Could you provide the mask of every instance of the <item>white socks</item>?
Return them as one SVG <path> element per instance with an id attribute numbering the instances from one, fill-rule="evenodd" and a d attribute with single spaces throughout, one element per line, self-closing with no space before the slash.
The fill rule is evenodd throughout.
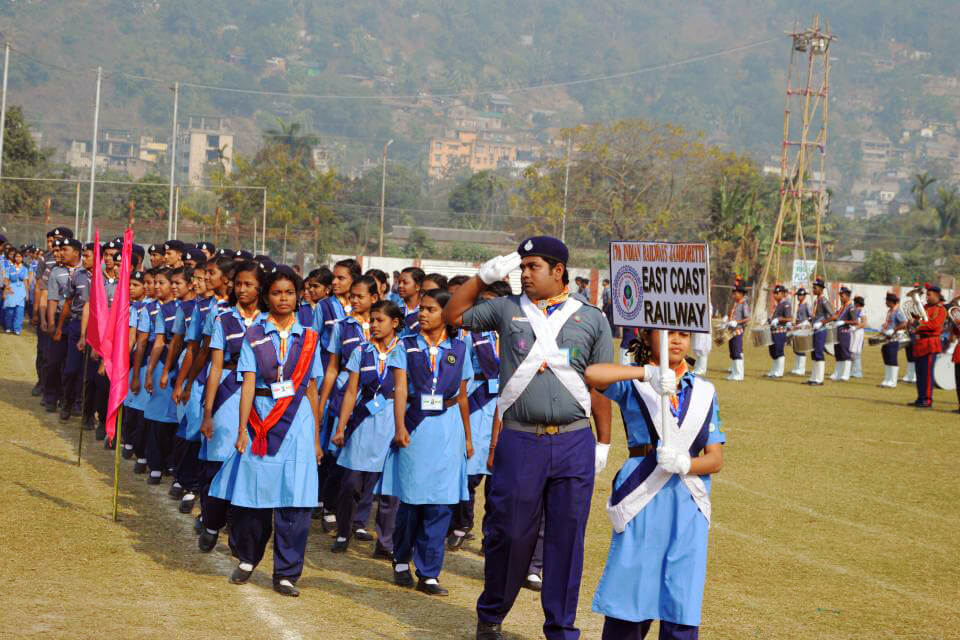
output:
<path id="1" fill-rule="evenodd" d="M 187 501 L 194 500 L 195 498 L 195 494 L 191 492 L 186 492 L 182 498 L 182 500 Z"/>
<path id="2" fill-rule="evenodd" d="M 534 573 L 527 576 L 527 580 L 531 582 L 541 583 L 542 581 L 541 577 L 537 574 Z"/>
<path id="3" fill-rule="evenodd" d="M 244 571 L 248 572 L 253 571 L 254 567 L 254 565 L 253 564 L 241 562 L 240 564 L 239 562 L 239 568 Z"/>
<path id="4" fill-rule="evenodd" d="M 394 570 L 394 571 L 398 573 L 402 572 L 410 570 L 409 569 L 409 564 L 407 563 L 400 563 L 395 565 Z"/>
<path id="5" fill-rule="evenodd" d="M 435 578 L 426 578 L 424 581 L 425 584 L 430 585 L 437 585 L 439 581 Z"/>
<path id="6" fill-rule="evenodd" d="M 153 477 L 158 477 L 156 478 L 162 477 L 162 472 L 160 471 L 150 471 L 150 476 Z"/>
<path id="7" fill-rule="evenodd" d="M 344 537 L 339 536 L 336 538 L 336 542 L 345 542 L 348 540 Z"/>
<path id="8" fill-rule="evenodd" d="M 279 585 L 290 587 L 292 588 L 294 586 L 292 582 L 288 579 L 284 578 L 281 578 L 278 582 Z"/>
<path id="9" fill-rule="evenodd" d="M 907 382 L 916 382 L 916 378 L 915 363 L 909 361 L 907 364 L 905 376 L 900 381 Z"/>

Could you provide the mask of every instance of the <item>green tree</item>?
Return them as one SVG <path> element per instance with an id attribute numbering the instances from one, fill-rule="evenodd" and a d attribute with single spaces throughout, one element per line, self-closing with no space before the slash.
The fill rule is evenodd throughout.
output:
<path id="1" fill-rule="evenodd" d="M 934 207 L 937 213 L 939 225 L 939 237 L 944 238 L 950 236 L 953 232 L 956 226 L 958 215 L 958 207 L 960 207 L 960 198 L 955 187 L 940 186 L 937 192 L 937 202 Z"/>
<path id="2" fill-rule="evenodd" d="M 158 174 L 151 173 L 146 175 L 130 188 L 128 200 L 134 202 L 136 212 L 138 217 L 145 217 L 149 219 L 166 219 L 169 202 L 169 188 L 165 186 L 148 185 L 143 183 L 162 183 L 167 180 Z"/>
<path id="3" fill-rule="evenodd" d="M 464 221 L 471 226 L 491 228 L 497 223 L 496 216 L 507 208 L 507 184 L 503 177 L 492 171 L 487 170 L 475 173 L 460 182 L 455 186 L 448 199 L 448 206 L 453 211 L 470 215 L 466 216 Z"/>
<path id="4" fill-rule="evenodd" d="M 911 186 L 911 193 L 914 195 L 916 208 L 921 211 L 926 210 L 928 203 L 926 190 L 938 180 L 931 176 L 926 171 L 919 174 L 915 174 L 913 178 L 913 183 Z"/>
<path id="5" fill-rule="evenodd" d="M 285 149 L 291 158 L 305 166 L 309 167 L 313 165 L 312 154 L 313 147 L 319 144 L 319 138 L 312 134 L 305 133 L 300 122 L 286 123 L 283 119 L 277 118 L 278 126 L 264 131 L 264 137 L 268 145 L 277 145 Z"/>
<path id="6" fill-rule="evenodd" d="M 414 228 L 411 233 L 404 248 L 405 257 L 418 259 L 435 254 L 436 248 L 432 240 L 426 232 L 418 228 Z"/>
<path id="7" fill-rule="evenodd" d="M 19 177 L 29 178 L 36 177 L 45 177 L 51 168 L 49 161 L 53 150 L 38 148 L 27 123 L 22 108 L 18 106 L 10 106 L 7 110 L 4 130 L 3 171 L 4 178 Z M 49 186 L 39 182 L 9 180 L 4 179 L 0 188 L 0 212 L 21 215 L 32 215 L 43 211 L 44 207 L 43 203 L 49 192 Z"/>

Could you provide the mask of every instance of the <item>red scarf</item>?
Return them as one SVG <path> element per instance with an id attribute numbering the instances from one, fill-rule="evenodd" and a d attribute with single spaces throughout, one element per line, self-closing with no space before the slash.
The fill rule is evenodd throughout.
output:
<path id="1" fill-rule="evenodd" d="M 261 419 L 254 406 L 249 417 L 249 424 L 253 427 L 255 434 L 251 450 L 253 454 L 263 457 L 267 452 L 267 434 L 279 421 L 291 403 L 294 395 L 277 400 L 275 404 L 266 418 Z M 304 334 L 304 342 L 300 356 L 292 375 L 293 389 L 298 389 L 304 378 L 308 374 L 317 343 L 317 333 L 308 329 Z M 282 367 L 282 363 L 277 366 Z"/>

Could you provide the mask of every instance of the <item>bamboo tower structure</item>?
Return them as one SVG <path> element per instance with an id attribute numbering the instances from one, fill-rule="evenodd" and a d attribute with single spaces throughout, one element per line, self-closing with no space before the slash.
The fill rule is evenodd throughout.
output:
<path id="1" fill-rule="evenodd" d="M 791 52 L 786 81 L 786 98 L 780 168 L 780 203 L 769 250 L 754 301 L 753 318 L 754 322 L 764 320 L 771 282 L 781 282 L 781 260 L 792 251 L 793 260 L 807 260 L 807 248 L 811 249 L 816 265 L 807 283 L 818 275 L 824 275 L 821 239 L 822 218 L 828 204 L 825 167 L 829 113 L 830 48 L 836 37 L 830 32 L 829 23 L 816 15 L 809 27 L 785 33 L 790 39 Z M 804 237 L 804 218 L 810 218 L 811 208 L 815 217 L 815 237 L 811 245 Z M 792 223 L 792 232 L 785 232 L 785 227 Z M 787 277 L 792 279 L 792 262 Z"/>

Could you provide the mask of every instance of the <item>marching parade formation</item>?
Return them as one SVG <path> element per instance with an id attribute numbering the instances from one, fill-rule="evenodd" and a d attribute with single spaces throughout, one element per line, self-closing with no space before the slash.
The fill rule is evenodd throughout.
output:
<path id="1" fill-rule="evenodd" d="M 224 533 L 236 564 L 229 582 L 246 584 L 273 537 L 273 588 L 282 595 L 296 596 L 312 527 L 331 536 L 330 552 L 341 553 L 357 542 L 372 542 L 372 556 L 390 562 L 392 583 L 433 596 L 448 595 L 441 582 L 445 554 L 480 536 L 485 580 L 476 608 L 478 640 L 502 638 L 502 625 L 522 587 L 541 591 L 546 638 L 578 638 L 575 620 L 583 568 L 584 538 L 596 475 L 605 468 L 610 445 L 611 401 L 620 405 L 630 456 L 616 475 L 607 509 L 614 530 L 608 558 L 592 608 L 605 616 L 603 639 L 644 638 L 653 620 L 660 620 L 660 638 L 696 638 L 700 621 L 710 517 L 710 477 L 722 468 L 723 433 L 714 386 L 704 378 L 711 336 L 680 331 L 624 330 L 622 364 L 615 364 L 610 318 L 569 286 L 567 246 L 551 236 L 528 237 L 514 253 L 487 261 L 476 276 L 447 278 L 411 266 L 392 276 L 348 258 L 306 274 L 263 255 L 174 240 L 144 248 L 122 238 L 82 245 L 67 227 L 50 230 L 44 250 L 3 243 L 4 331 L 20 335 L 25 314 L 38 329 L 35 396 L 64 422 L 76 416 L 109 448 L 119 447 L 132 472 L 154 486 L 165 482 L 181 513 L 193 517 L 199 552 L 211 553 Z M 745 285 L 736 282 L 728 312 L 713 322 L 714 343 L 729 343 L 731 382 L 744 380 L 744 335 L 770 350 L 769 378 L 784 378 L 788 345 L 796 355 L 792 375 L 806 376 L 808 354 L 813 362 L 808 385 L 823 386 L 827 354 L 835 358 L 832 382 L 860 377 L 865 328 L 864 300 L 843 286 L 835 306 L 818 278 L 811 291 L 775 286 L 768 322 L 753 327 Z M 900 297 L 891 291 L 881 329 L 865 343 L 881 346 L 885 389 L 897 386 L 901 346 L 917 385 L 916 407 L 931 407 L 936 359 L 960 333 L 960 307 L 945 305 L 939 287 L 927 284 Z M 96 316 L 90 300 L 101 287 L 109 306 L 117 297 L 129 302 L 129 373 L 119 445 L 107 418 L 111 384 L 104 362 L 87 343 Z M 475 521 L 475 495 L 483 486 L 485 512 Z M 522 293 L 511 292 L 508 275 L 521 271 Z M 960 379 L 960 353 L 952 352 L 953 373 Z"/>

